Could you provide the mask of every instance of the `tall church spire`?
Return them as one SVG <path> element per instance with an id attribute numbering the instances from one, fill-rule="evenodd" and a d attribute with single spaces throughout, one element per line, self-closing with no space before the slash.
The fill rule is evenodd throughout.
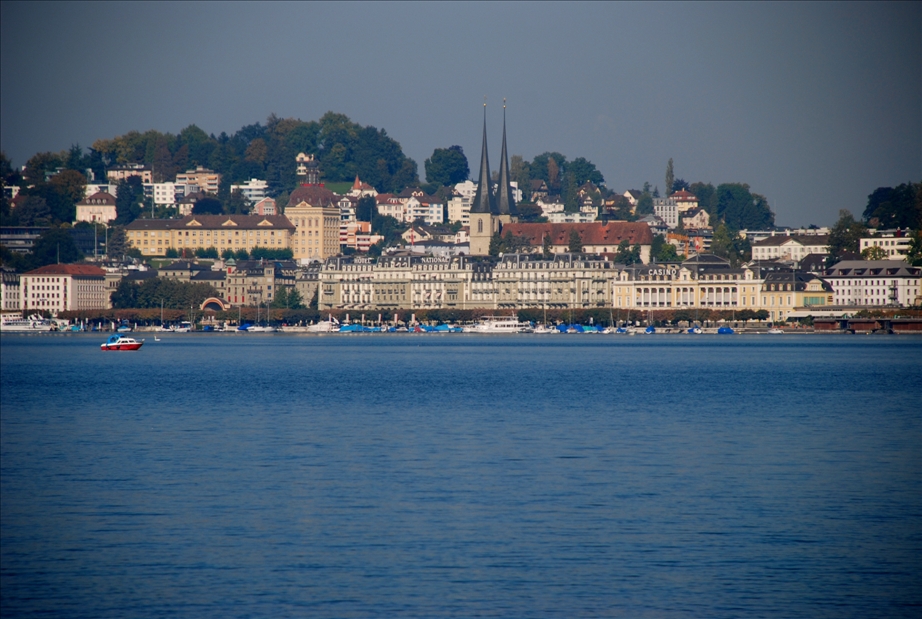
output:
<path id="1" fill-rule="evenodd" d="M 506 130 L 505 111 L 506 107 L 504 98 L 503 111 L 503 130 L 501 156 L 498 184 L 496 191 L 496 213 L 500 215 L 517 215 L 517 211 L 510 183 L 510 179 L 506 140 Z"/>
<path id="2" fill-rule="evenodd" d="M 496 204 L 491 187 L 492 183 L 491 174 L 488 158 L 486 124 L 486 102 L 484 102 L 483 138 L 482 145 L 481 163 L 479 175 L 478 187 L 473 201 L 471 207 L 470 213 L 496 213 Z"/>

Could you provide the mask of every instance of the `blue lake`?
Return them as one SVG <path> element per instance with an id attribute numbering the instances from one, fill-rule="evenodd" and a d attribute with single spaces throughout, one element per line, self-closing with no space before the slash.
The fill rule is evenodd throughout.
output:
<path id="1" fill-rule="evenodd" d="M 922 338 L 906 336 L 565 336 L 383 335 L 325 336 L 202 334 L 149 335 L 141 352 L 102 353 L 103 335 L 2 336 L 0 347 L 0 615 L 72 617 L 920 617 L 922 600 Z"/>

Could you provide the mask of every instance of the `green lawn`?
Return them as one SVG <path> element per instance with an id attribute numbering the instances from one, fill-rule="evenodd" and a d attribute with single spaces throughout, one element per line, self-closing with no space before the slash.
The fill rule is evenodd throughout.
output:
<path id="1" fill-rule="evenodd" d="M 351 189 L 353 184 L 352 182 L 328 182 L 324 183 L 325 188 L 326 188 L 338 194 L 345 194 L 352 190 Z"/>

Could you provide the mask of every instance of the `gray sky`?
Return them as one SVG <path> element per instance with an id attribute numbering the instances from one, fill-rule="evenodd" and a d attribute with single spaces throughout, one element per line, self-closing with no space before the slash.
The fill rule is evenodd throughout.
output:
<path id="1" fill-rule="evenodd" d="M 832 225 L 841 207 L 860 215 L 872 190 L 922 178 L 922 3 L 452 3 L 155 3 L 4 3 L 0 6 L 0 146 L 17 166 L 38 151 L 56 151 L 138 129 L 176 133 L 193 122 L 208 133 L 233 132 L 270 114 L 312 120 L 333 109 L 361 124 L 384 128 L 420 166 L 435 148 L 461 144 L 474 171 L 479 163 L 482 98 L 487 95 L 490 157 L 499 161 L 502 98 L 507 97 L 509 151 L 530 158 L 545 151 L 560 151 L 570 159 L 583 156 L 596 163 L 611 189 L 639 188 L 645 180 L 664 189 L 666 161 L 673 157 L 676 176 L 691 182 L 745 182 L 767 197 L 780 225 Z"/>

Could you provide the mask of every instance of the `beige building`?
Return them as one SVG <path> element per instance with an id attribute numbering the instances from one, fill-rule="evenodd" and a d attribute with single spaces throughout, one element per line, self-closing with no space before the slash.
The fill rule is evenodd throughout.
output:
<path id="1" fill-rule="evenodd" d="M 291 247 L 295 260 L 302 263 L 314 260 L 323 260 L 340 252 L 340 209 L 336 206 L 337 196 L 333 192 L 320 185 L 302 185 L 292 192 L 285 210 L 285 216 L 293 225 L 293 235 L 291 241 Z"/>
<path id="2" fill-rule="evenodd" d="M 197 186 L 201 192 L 214 195 L 218 194 L 221 179 L 221 175 L 209 169 L 199 166 L 192 170 L 187 170 L 185 173 L 177 174 L 175 184 L 193 185 Z"/>
<path id="3" fill-rule="evenodd" d="M 681 214 L 698 207 L 698 201 L 695 195 L 685 190 L 681 190 L 668 195 L 675 203 L 679 214 Z"/>
<path id="4" fill-rule="evenodd" d="M 21 275 L 20 284 L 23 316 L 31 310 L 40 310 L 56 314 L 61 311 L 105 309 L 109 302 L 105 281 L 105 270 L 91 265 L 63 264 L 46 265 Z"/>
<path id="5" fill-rule="evenodd" d="M 833 301 L 831 285 L 811 274 L 766 270 L 759 266 L 731 267 L 726 260 L 710 255 L 700 255 L 684 262 L 623 266 L 596 255 L 563 253 L 546 260 L 540 254 L 511 254 L 504 256 L 496 263 L 477 261 L 461 256 L 448 258 L 404 255 L 382 256 L 377 261 L 369 257 L 334 257 L 323 264 L 319 274 L 319 308 L 365 310 L 455 308 L 459 309 L 584 308 L 611 307 L 617 310 L 693 309 L 768 311 L 772 321 L 785 319 L 797 308 L 829 307 Z"/>
<path id="6" fill-rule="evenodd" d="M 101 223 L 107 223 L 117 218 L 115 197 L 106 192 L 97 192 L 76 204 L 76 221 L 80 222 Z"/>
<path id="7" fill-rule="evenodd" d="M 125 180 L 133 176 L 141 177 L 142 183 L 153 183 L 152 171 L 149 167 L 138 164 L 139 165 L 119 166 L 107 169 L 106 175 L 109 182 L 115 184 L 120 181 Z"/>
<path id="8" fill-rule="evenodd" d="M 126 233 L 130 246 L 139 249 L 144 256 L 164 256 L 170 247 L 179 251 L 188 249 L 193 251 L 213 247 L 220 253 L 227 249 L 251 251 L 258 247 L 273 249 L 291 248 L 290 242 L 295 228 L 286 216 L 218 215 L 190 215 L 180 219 L 139 219 L 126 226 Z"/>

